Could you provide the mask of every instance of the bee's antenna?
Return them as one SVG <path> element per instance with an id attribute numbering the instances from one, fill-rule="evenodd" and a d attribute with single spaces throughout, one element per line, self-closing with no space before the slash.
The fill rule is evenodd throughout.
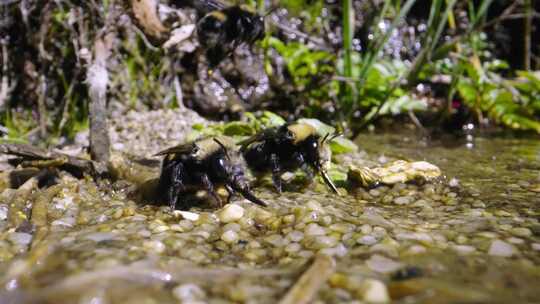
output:
<path id="1" fill-rule="evenodd" d="M 263 19 L 270 15 L 272 13 L 276 11 L 279 7 L 276 7 L 272 8 L 268 11 L 262 16 L 263 18 Z"/>
<path id="2" fill-rule="evenodd" d="M 329 137 L 330 133 L 327 133 L 323 138 L 321 142 L 321 145 L 323 145 L 327 139 Z"/>
<path id="3" fill-rule="evenodd" d="M 343 135 L 343 133 L 341 133 L 337 132 L 333 134 L 329 139 L 330 142 L 332 140 Z"/>
<path id="4" fill-rule="evenodd" d="M 228 154 L 228 151 L 224 144 L 220 142 L 217 138 L 213 138 L 214 141 L 224 150 L 226 158 L 230 160 L 230 158 Z"/>

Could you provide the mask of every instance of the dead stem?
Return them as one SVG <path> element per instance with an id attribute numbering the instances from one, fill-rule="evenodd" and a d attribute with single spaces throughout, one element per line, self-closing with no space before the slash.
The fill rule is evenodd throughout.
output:
<path id="1" fill-rule="evenodd" d="M 281 304 L 306 304 L 310 302 L 317 293 L 320 288 L 335 271 L 336 264 L 334 259 L 330 256 L 321 254 L 317 256 L 310 267 L 306 270 L 295 284 L 279 302 Z"/>
<path id="2" fill-rule="evenodd" d="M 26 206 L 26 202 L 32 190 L 37 187 L 38 181 L 36 177 L 32 177 L 17 189 L 15 194 L 9 204 L 8 220 L 10 227 L 15 229 L 28 219 L 28 217 L 24 210 Z"/>

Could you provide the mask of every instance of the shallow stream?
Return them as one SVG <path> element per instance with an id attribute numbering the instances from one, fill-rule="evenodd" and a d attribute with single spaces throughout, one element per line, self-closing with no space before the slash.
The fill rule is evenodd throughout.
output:
<path id="1" fill-rule="evenodd" d="M 426 141 L 408 134 L 368 134 L 359 136 L 358 142 L 363 152 L 346 159 L 363 163 L 383 163 L 393 159 L 426 160 L 440 167 L 446 178 L 439 182 L 420 185 L 404 184 L 352 191 L 345 197 L 334 196 L 322 185 L 277 194 L 270 188 L 257 188 L 254 193 L 271 204 L 266 210 L 237 197 L 234 202 L 239 208 L 216 210 L 193 208 L 199 219 L 188 219 L 170 213 L 167 207 L 145 206 L 130 199 L 128 186 L 121 182 L 97 187 L 92 180 L 78 180 L 66 175 L 55 188 L 42 189 L 30 195 L 28 200 L 35 207 L 41 197 L 50 197 L 45 225 L 27 229 L 12 216 L 14 190 L 3 190 L 0 203 L 0 268 L 2 288 L 0 303 L 276 303 L 298 280 L 315 256 L 322 254 L 332 256 L 336 263 L 327 282 L 319 288 L 312 303 L 382 303 L 391 300 L 396 303 L 540 303 L 540 142 L 536 139 L 474 138 L 469 141 Z"/>

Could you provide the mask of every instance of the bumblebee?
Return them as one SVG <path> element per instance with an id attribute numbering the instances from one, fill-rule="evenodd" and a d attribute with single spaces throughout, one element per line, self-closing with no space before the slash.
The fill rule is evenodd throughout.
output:
<path id="1" fill-rule="evenodd" d="M 265 202 L 257 198 L 250 192 L 248 184 L 244 177 L 244 173 L 239 163 L 233 163 L 229 155 L 229 150 L 234 150 L 235 144 L 231 138 L 224 136 L 210 137 L 197 140 L 191 143 L 180 145 L 167 149 L 156 154 L 164 157 L 158 185 L 158 191 L 168 203 L 173 211 L 176 207 L 180 193 L 200 189 L 206 190 L 214 199 L 219 206 L 223 205 L 221 199 L 215 191 L 215 186 L 224 186 L 229 194 L 229 199 L 235 192 L 239 192 L 243 197 L 256 204 L 263 206 L 268 206 Z M 184 201 L 181 205 L 181 209 L 189 208 Z"/>
<path id="2" fill-rule="evenodd" d="M 256 173 L 260 173 L 271 172 L 274 186 L 278 192 L 282 192 L 282 187 L 281 174 L 285 171 L 291 171 L 299 169 L 304 170 L 310 179 L 313 177 L 313 172 L 320 174 L 330 189 L 336 193 L 338 192 L 336 187 L 328 176 L 324 168 L 324 163 L 329 160 L 322 157 L 325 142 L 330 138 L 328 133 L 322 140 L 314 128 L 308 124 L 300 123 L 294 123 L 290 124 L 286 124 L 280 127 L 267 129 L 257 134 L 241 143 L 241 151 L 249 167 Z"/>
<path id="3" fill-rule="evenodd" d="M 254 42 L 263 38 L 265 31 L 264 17 L 259 15 L 249 7 L 245 5 L 236 5 L 212 11 L 206 14 L 197 24 L 197 33 L 201 44 L 206 51 L 206 56 L 209 62 L 211 68 L 217 66 L 223 59 L 229 55 L 242 43 L 253 44 Z"/>

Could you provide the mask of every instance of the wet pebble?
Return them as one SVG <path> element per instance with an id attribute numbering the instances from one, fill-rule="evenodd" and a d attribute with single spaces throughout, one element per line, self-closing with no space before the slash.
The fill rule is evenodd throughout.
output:
<path id="1" fill-rule="evenodd" d="M 488 251 L 488 254 L 493 256 L 508 257 L 513 256 L 516 252 L 516 250 L 512 245 L 500 240 L 494 240 L 491 244 Z"/>
<path id="2" fill-rule="evenodd" d="M 404 266 L 402 263 L 394 261 L 394 260 L 381 255 L 376 254 L 371 257 L 366 262 L 367 267 L 376 272 L 385 273 L 390 273 L 396 271 Z"/>
<path id="3" fill-rule="evenodd" d="M 317 236 L 324 235 L 326 234 L 326 230 L 322 227 L 317 224 L 313 223 L 309 223 L 304 230 L 304 234 L 307 236 Z"/>
<path id="4" fill-rule="evenodd" d="M 454 249 L 457 253 L 464 254 L 468 254 L 472 253 L 476 251 L 476 248 L 472 246 L 466 245 L 456 245 L 452 246 L 453 251 Z"/>
<path id="5" fill-rule="evenodd" d="M 374 236 L 370 235 L 366 235 L 361 237 L 356 240 L 358 244 L 369 246 L 377 243 L 378 241 Z"/>
<path id="6" fill-rule="evenodd" d="M 18 232 L 13 232 L 8 235 L 9 242 L 10 241 L 14 244 L 20 246 L 26 246 L 30 243 L 32 239 L 32 235 L 28 233 Z"/>
<path id="7" fill-rule="evenodd" d="M 244 208 L 236 204 L 228 204 L 223 208 L 219 211 L 217 215 L 220 221 L 224 223 L 227 223 L 239 220 L 240 219 L 244 216 Z"/>
<path id="8" fill-rule="evenodd" d="M 4 204 L 3 204 L 1 205 L 0 206 L 0 221 L 6 220 L 8 215 L 8 206 Z"/>
<path id="9" fill-rule="evenodd" d="M 221 240 L 222 240 L 226 243 L 231 244 L 237 242 L 238 238 L 238 234 L 236 231 L 232 230 L 226 230 L 221 236 Z"/>
<path id="10" fill-rule="evenodd" d="M 149 251 L 160 254 L 164 252 L 166 248 L 164 244 L 160 241 L 154 240 L 151 240 L 143 242 L 143 247 Z"/>
<path id="11" fill-rule="evenodd" d="M 413 200 L 411 197 L 407 196 L 401 196 L 403 197 L 398 197 L 393 200 L 394 204 L 401 205 L 406 205 L 410 204 Z"/>
<path id="12" fill-rule="evenodd" d="M 177 286 L 173 288 L 172 292 L 175 298 L 183 303 L 193 303 L 196 301 L 201 301 L 205 299 L 206 295 L 204 291 L 198 285 L 194 284 L 183 284 Z"/>
<path id="13" fill-rule="evenodd" d="M 517 228 L 513 228 L 509 231 L 514 235 L 520 237 L 528 237 L 532 236 L 532 232 L 530 229 L 523 227 L 515 227 Z"/>
<path id="14" fill-rule="evenodd" d="M 390 302 L 390 297 L 386 285 L 382 282 L 378 280 L 372 279 L 367 279 L 362 282 L 360 288 L 362 296 L 362 300 L 368 303 L 385 303 Z"/>

